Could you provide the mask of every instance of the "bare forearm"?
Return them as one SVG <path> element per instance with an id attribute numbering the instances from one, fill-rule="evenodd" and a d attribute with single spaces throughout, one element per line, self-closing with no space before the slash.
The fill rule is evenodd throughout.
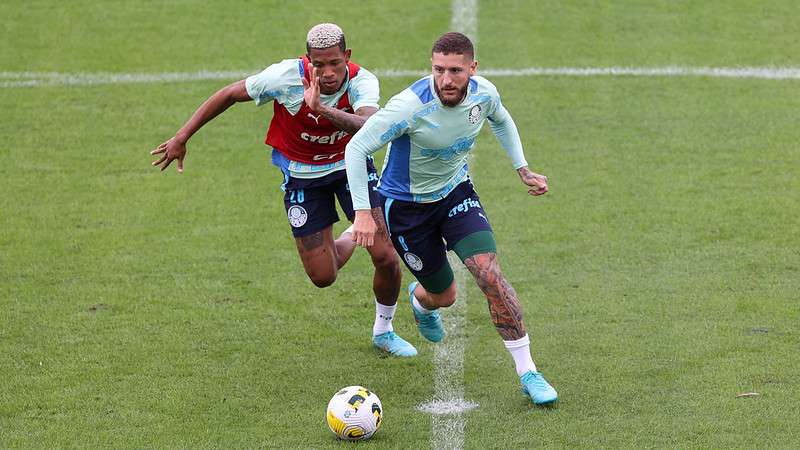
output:
<path id="1" fill-rule="evenodd" d="M 353 134 L 359 130 L 366 121 L 369 115 L 362 116 L 357 114 L 350 113 L 325 105 L 320 105 L 319 112 L 334 125 L 338 128 L 351 134 Z"/>
<path id="2" fill-rule="evenodd" d="M 191 117 L 176 134 L 176 137 L 184 143 L 188 141 L 200 128 L 237 102 L 250 100 L 246 93 L 244 86 L 244 81 L 239 81 L 219 90 L 205 101 L 194 113 Z"/>
<path id="3" fill-rule="evenodd" d="M 235 101 L 223 95 L 219 95 L 221 91 L 205 101 L 195 112 L 192 116 L 176 134 L 176 137 L 185 143 L 205 124 L 229 108 Z"/>
<path id="4" fill-rule="evenodd" d="M 466 259 L 464 263 L 473 275 L 481 289 L 487 298 L 490 314 L 497 331 L 504 340 L 518 340 L 526 335 L 523 319 L 522 308 L 515 291 L 501 273 L 495 254 L 490 253 L 476 255 Z"/>

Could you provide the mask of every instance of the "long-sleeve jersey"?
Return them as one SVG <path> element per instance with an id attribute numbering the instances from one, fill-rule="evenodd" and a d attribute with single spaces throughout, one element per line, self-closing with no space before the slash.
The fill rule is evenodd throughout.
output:
<path id="1" fill-rule="evenodd" d="M 364 169 L 366 157 L 390 142 L 378 188 L 384 196 L 400 200 L 427 203 L 442 199 L 459 184 L 468 178 L 468 155 L 486 119 L 495 135 L 511 159 L 515 170 L 526 165 L 518 130 L 508 111 L 503 107 L 496 87 L 483 77 L 475 76 L 470 78 L 465 99 L 454 107 L 444 106 L 435 92 L 433 76 L 426 76 L 392 98 L 385 107 L 369 118 L 347 145 L 345 158 L 349 185 L 355 209 L 370 209 L 368 190 L 368 175 Z"/>

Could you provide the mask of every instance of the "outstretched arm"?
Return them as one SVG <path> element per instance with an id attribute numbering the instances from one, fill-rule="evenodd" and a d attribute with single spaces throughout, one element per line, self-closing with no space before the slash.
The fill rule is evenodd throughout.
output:
<path id="1" fill-rule="evenodd" d="M 152 151 L 150 155 L 161 155 L 159 159 L 153 162 L 152 166 L 160 166 L 162 172 L 176 159 L 179 173 L 183 171 L 183 162 L 186 152 L 186 143 L 202 126 L 226 110 L 235 103 L 252 100 L 245 86 L 245 80 L 240 80 L 221 89 L 206 100 L 195 112 L 192 116 L 175 135 Z"/>

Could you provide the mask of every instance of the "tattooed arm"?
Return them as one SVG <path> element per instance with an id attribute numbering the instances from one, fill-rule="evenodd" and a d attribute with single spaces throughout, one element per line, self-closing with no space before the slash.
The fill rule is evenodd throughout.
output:
<path id="1" fill-rule="evenodd" d="M 515 291 L 504 277 L 500 269 L 495 253 L 483 253 L 468 258 L 463 262 L 472 274 L 480 288 L 487 297 L 490 314 L 493 322 L 502 339 L 507 341 L 520 339 L 526 335 L 523 321 L 522 308 Z"/>
<path id="2" fill-rule="evenodd" d="M 368 107 L 364 107 L 360 108 L 353 114 L 321 104 L 317 111 L 325 117 L 338 128 L 347 132 L 353 134 L 359 130 L 370 116 L 376 112 L 378 108 Z"/>

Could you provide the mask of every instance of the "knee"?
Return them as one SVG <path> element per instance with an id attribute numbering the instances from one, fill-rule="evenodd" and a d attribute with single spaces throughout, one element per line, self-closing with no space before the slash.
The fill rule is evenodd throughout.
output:
<path id="1" fill-rule="evenodd" d="M 399 258 L 393 248 L 389 247 L 388 249 L 382 251 L 374 252 L 371 256 L 373 264 L 377 269 L 385 270 L 395 272 L 400 272 L 400 267 Z"/>
<path id="2" fill-rule="evenodd" d="M 455 302 L 456 299 L 455 294 L 451 294 L 453 295 L 444 295 L 439 297 L 438 302 L 438 306 L 441 307 L 448 307 L 452 306 Z"/>
<path id="3" fill-rule="evenodd" d="M 315 273 L 309 273 L 308 276 L 314 285 L 319 288 L 324 288 L 332 285 L 335 281 L 337 277 L 336 273 L 329 273 L 325 274 Z"/>
<path id="4" fill-rule="evenodd" d="M 437 307 L 444 307 L 444 308 L 452 306 L 456 300 L 456 292 L 455 283 L 453 283 L 448 289 L 441 293 L 435 294 L 429 293 L 431 298 Z"/>

